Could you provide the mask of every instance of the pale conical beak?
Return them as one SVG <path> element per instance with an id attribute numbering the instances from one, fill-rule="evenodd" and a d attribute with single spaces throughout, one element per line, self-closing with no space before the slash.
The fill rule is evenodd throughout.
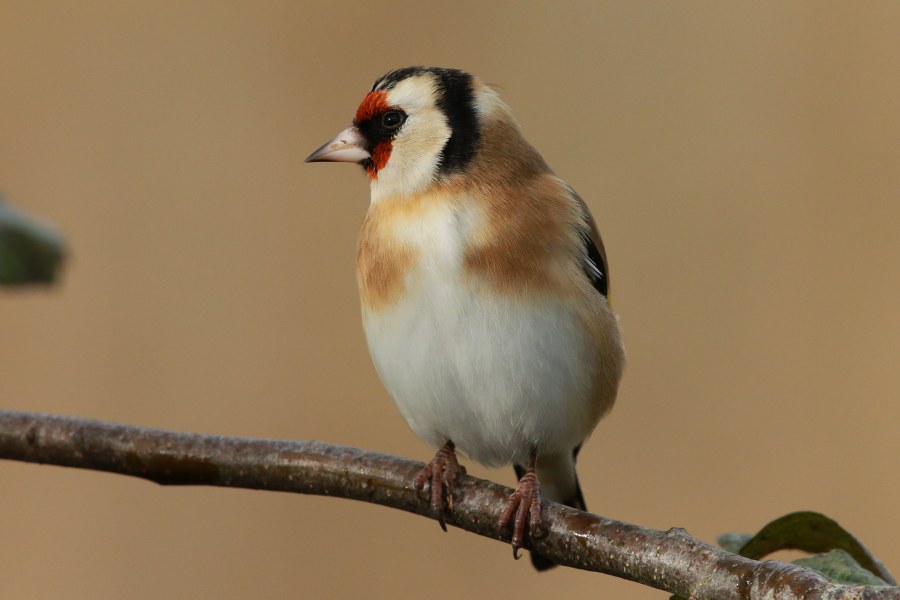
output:
<path id="1" fill-rule="evenodd" d="M 334 138 L 316 150 L 306 158 L 305 162 L 346 162 L 357 163 L 370 158 L 370 154 L 365 148 L 365 141 L 355 126 L 351 126 L 340 133 Z"/>

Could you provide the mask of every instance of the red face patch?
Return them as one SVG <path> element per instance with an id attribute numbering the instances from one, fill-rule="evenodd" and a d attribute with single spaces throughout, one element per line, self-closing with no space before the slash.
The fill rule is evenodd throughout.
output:
<path id="1" fill-rule="evenodd" d="M 388 110 L 389 106 L 387 102 L 387 94 L 383 91 L 379 90 L 368 93 L 359 106 L 354 119 L 354 123 L 360 123 L 370 119 Z"/>
<path id="2" fill-rule="evenodd" d="M 381 90 L 377 90 L 367 94 L 357 109 L 354 120 L 354 124 L 364 123 L 374 118 L 378 118 L 390 108 L 387 99 L 387 93 Z M 391 155 L 392 145 L 389 139 L 376 144 L 366 168 L 370 178 L 375 179 L 378 173 L 387 163 Z"/>
<path id="3" fill-rule="evenodd" d="M 379 170 L 386 166 L 392 151 L 392 145 L 390 141 L 383 141 L 378 143 L 377 143 L 371 157 L 371 161 L 367 166 L 367 170 L 370 178 L 375 179 Z"/>

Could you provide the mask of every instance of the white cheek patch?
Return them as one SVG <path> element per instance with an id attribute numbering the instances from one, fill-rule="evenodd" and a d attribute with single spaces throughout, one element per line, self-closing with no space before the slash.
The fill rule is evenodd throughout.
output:
<path id="1" fill-rule="evenodd" d="M 386 165 L 378 173 L 371 186 L 373 202 L 388 196 L 408 196 L 423 192 L 433 181 L 438 168 L 441 152 L 452 133 L 445 116 L 437 107 L 435 101 L 435 84 L 431 76 L 422 75 L 404 80 L 388 92 L 388 104 L 406 111 L 408 118 L 392 142 L 391 155 Z"/>

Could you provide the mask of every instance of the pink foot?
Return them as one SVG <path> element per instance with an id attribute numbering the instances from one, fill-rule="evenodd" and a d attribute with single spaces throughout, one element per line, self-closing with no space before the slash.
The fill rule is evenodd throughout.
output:
<path id="1" fill-rule="evenodd" d="M 423 493 L 426 485 L 430 486 L 430 502 L 442 529 L 447 532 L 445 520 L 444 497 L 447 501 L 447 508 L 452 509 L 457 473 L 466 471 L 458 463 L 455 451 L 455 446 L 452 441 L 448 441 L 436 454 L 434 458 L 418 473 L 414 480 L 414 485 L 417 491 Z"/>
<path id="2" fill-rule="evenodd" d="M 519 481 L 516 491 L 510 496 L 507 505 L 500 516 L 500 527 L 507 528 L 512 520 L 513 534 L 511 540 L 514 558 L 518 560 L 520 558 L 518 551 L 522 548 L 524 543 L 526 523 L 528 524 L 532 537 L 537 537 L 541 524 L 541 511 L 540 488 L 535 470 L 536 466 L 536 452 L 532 451 L 529 463 L 529 467 L 525 474 Z"/>

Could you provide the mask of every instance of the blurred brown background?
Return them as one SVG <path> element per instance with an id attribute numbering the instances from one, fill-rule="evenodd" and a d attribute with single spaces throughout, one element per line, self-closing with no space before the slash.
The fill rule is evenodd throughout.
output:
<path id="1" fill-rule="evenodd" d="M 582 452 L 580 466 L 589 506 L 600 514 L 658 528 L 681 526 L 709 541 L 725 530 L 751 531 L 793 509 L 823 510 L 861 537 L 897 573 L 900 569 L 899 485 L 900 357 L 900 5 L 889 3 L 551 2 L 163 2 L 0 0 L 0 186 L 19 206 L 58 223 L 70 242 L 71 258 L 62 285 L 48 291 L 0 292 L 0 401 L 3 407 L 91 417 L 174 429 L 277 438 L 314 438 L 425 459 L 433 452 L 410 433 L 370 366 L 359 322 L 354 270 L 356 234 L 368 202 L 367 180 L 358 168 L 302 164 L 306 155 L 346 125 L 374 78 L 393 67 L 426 64 L 462 67 L 497 85 L 533 143 L 589 203 L 604 233 L 630 360 L 618 405 Z M 665 594 L 612 578 L 562 569 L 541 576 L 511 559 L 508 547 L 388 509 L 341 500 L 222 489 L 167 489 L 121 476 L 0 462 L 0 596 L 7 598 L 371 597 L 666 598 Z M 512 472 L 471 468 L 476 473 L 511 484 Z"/>

